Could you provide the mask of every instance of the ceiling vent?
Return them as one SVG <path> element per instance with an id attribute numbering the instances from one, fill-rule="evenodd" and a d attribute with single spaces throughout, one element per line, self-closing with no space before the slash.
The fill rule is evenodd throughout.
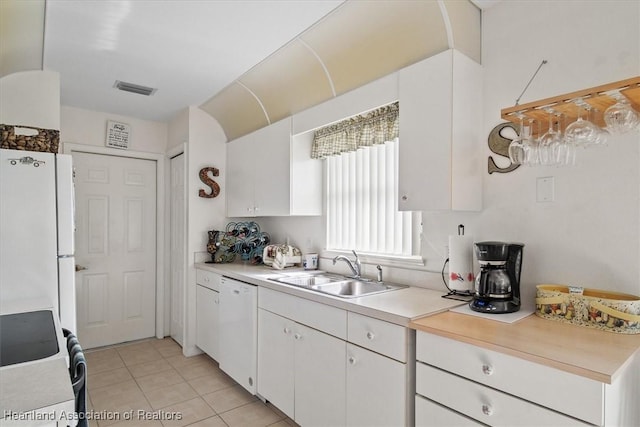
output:
<path id="1" fill-rule="evenodd" d="M 123 91 L 149 96 L 153 94 L 157 91 L 157 88 L 152 88 L 131 83 L 116 80 L 114 86 L 116 88 Z"/>

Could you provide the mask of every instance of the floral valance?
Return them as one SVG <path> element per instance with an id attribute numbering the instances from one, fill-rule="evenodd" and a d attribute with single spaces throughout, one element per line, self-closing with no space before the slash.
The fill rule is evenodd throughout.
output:
<path id="1" fill-rule="evenodd" d="M 315 131 L 311 157 L 315 159 L 321 159 L 346 152 L 354 151 L 361 147 L 382 144 L 398 137 L 399 127 L 398 121 L 399 111 L 399 103 L 395 102 L 362 115 L 359 115 L 319 129 Z"/>

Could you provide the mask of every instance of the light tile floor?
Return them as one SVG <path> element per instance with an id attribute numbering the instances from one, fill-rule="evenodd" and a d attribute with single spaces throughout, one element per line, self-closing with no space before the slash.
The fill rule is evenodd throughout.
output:
<path id="1" fill-rule="evenodd" d="M 88 368 L 87 386 L 88 390 L 88 409 L 95 419 L 90 420 L 90 427 L 115 426 L 180 426 L 215 427 L 289 427 L 297 425 L 271 404 L 265 404 L 249 393 L 223 372 L 215 361 L 204 354 L 187 358 L 183 356 L 181 347 L 169 337 L 162 340 L 153 339 L 105 348 L 85 351 Z"/>

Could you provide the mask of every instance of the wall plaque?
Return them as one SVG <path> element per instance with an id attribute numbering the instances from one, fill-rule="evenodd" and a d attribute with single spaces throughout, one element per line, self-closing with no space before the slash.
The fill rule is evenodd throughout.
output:
<path id="1" fill-rule="evenodd" d="M 112 121 L 108 121 L 107 129 L 106 142 L 106 146 L 109 147 L 121 149 L 128 149 L 129 145 L 131 132 L 130 131 L 130 125 L 118 122 Z"/>

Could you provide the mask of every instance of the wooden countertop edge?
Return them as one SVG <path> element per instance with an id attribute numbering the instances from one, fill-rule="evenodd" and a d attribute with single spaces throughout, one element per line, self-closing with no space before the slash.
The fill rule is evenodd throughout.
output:
<path id="1" fill-rule="evenodd" d="M 634 357 L 640 357 L 640 346 L 622 355 L 619 359 L 625 359 L 620 361 L 614 361 L 609 364 L 615 368 L 595 370 L 587 368 L 533 352 L 507 346 L 502 343 L 493 342 L 484 337 L 474 337 L 473 334 L 455 331 L 455 327 L 449 328 L 438 327 L 437 322 L 433 325 L 423 323 L 432 321 L 440 315 L 433 315 L 411 321 L 409 327 L 416 330 L 430 333 L 455 340 L 516 357 L 574 374 L 600 382 L 610 384 L 615 381 L 627 365 L 631 363 Z M 462 314 L 448 312 L 441 315 L 452 316 L 454 320 L 458 316 L 466 316 Z M 498 327 L 505 326 L 516 326 L 518 322 L 510 325 L 501 323 Z M 486 319 L 476 319 L 476 321 L 494 322 Z M 544 319 L 539 320 L 546 322 L 552 322 Z M 599 331 L 604 334 L 609 334 L 609 332 Z M 538 318 L 533 313 L 533 318 Z M 578 329 L 578 333 L 583 329 Z M 578 326 L 569 326 L 576 328 Z"/>

